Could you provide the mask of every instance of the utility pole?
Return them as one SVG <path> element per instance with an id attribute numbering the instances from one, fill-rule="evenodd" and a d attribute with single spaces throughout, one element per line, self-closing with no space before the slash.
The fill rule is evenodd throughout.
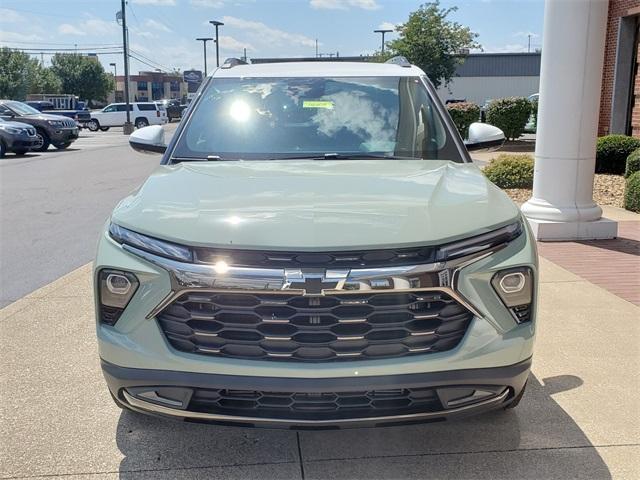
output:
<path id="1" fill-rule="evenodd" d="M 117 94 L 117 64 L 115 63 L 110 63 L 110 66 L 114 68 L 114 102 L 118 101 L 117 100 L 116 98 Z"/>
<path id="2" fill-rule="evenodd" d="M 384 54 L 385 48 L 385 33 L 389 33 L 394 31 L 390 29 L 378 29 L 373 31 L 375 32 L 373 33 L 381 33 L 381 53 Z"/>
<path id="3" fill-rule="evenodd" d="M 316 37 L 315 42 L 315 55 L 317 59 L 319 55 L 318 48 L 318 40 Z"/>
<path id="4" fill-rule="evenodd" d="M 214 20 L 213 20 L 208 23 L 211 23 L 215 28 L 215 32 L 216 54 L 216 66 L 219 67 L 219 32 L 218 30 L 219 26 L 223 26 L 225 24 L 222 22 Z"/>
<path id="5" fill-rule="evenodd" d="M 123 127 L 123 133 L 126 135 L 130 135 L 133 131 L 133 126 L 131 122 L 130 113 L 129 82 L 130 77 L 129 74 L 129 64 L 128 39 L 126 23 L 126 9 L 125 0 L 121 0 L 121 12 L 122 28 L 123 42 L 124 64 L 124 90 L 126 114 L 126 121 Z"/>
<path id="6" fill-rule="evenodd" d="M 207 76 L 207 49 L 206 45 L 207 41 L 211 41 L 215 39 L 211 38 L 207 37 L 208 38 L 196 38 L 197 41 L 201 41 L 203 42 L 204 56 L 204 74 L 206 78 Z"/>
<path id="7" fill-rule="evenodd" d="M 528 53 L 530 53 L 531 49 L 531 34 L 528 34 Z"/>
<path id="8" fill-rule="evenodd" d="M 246 46 L 243 50 L 243 60 L 246 64 L 247 60 L 247 51 Z"/>

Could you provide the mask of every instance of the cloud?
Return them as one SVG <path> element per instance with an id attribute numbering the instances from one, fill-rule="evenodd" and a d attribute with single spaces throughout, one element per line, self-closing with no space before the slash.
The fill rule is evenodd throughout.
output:
<path id="1" fill-rule="evenodd" d="M 310 0 L 310 6 L 315 9 L 334 9 L 345 10 L 353 7 L 368 10 L 376 10 L 382 7 L 374 0 Z"/>
<path id="2" fill-rule="evenodd" d="M 531 38 L 538 38 L 541 36 L 540 35 L 533 32 L 527 31 L 520 31 L 513 34 L 513 37 L 520 37 L 527 38 L 530 34 Z"/>
<path id="3" fill-rule="evenodd" d="M 144 23 L 145 26 L 159 31 L 166 32 L 171 32 L 172 30 L 162 23 L 152 19 L 147 19 Z"/>
<path id="4" fill-rule="evenodd" d="M 190 4 L 197 7 L 220 8 L 224 6 L 225 2 L 225 0 L 190 0 Z"/>
<path id="5" fill-rule="evenodd" d="M 135 4 L 145 5 L 164 6 L 175 6 L 177 1 L 173 0 L 133 0 L 134 5 Z"/>
<path id="6" fill-rule="evenodd" d="M 378 27 L 378 29 L 389 30 L 394 30 L 394 33 L 398 25 L 399 24 L 397 24 L 390 22 L 382 22 Z"/>
<path id="7" fill-rule="evenodd" d="M 27 34 L 23 32 L 13 32 L 0 29 L 0 42 L 9 43 L 14 42 L 35 41 L 39 41 L 44 38 L 36 34 Z"/>
<path id="8" fill-rule="evenodd" d="M 315 46 L 315 40 L 304 35 L 288 32 L 270 27 L 263 23 L 230 16 L 224 16 L 222 20 L 227 27 L 234 27 L 242 30 L 258 42 L 265 44 L 276 45 L 297 45 L 311 47 Z"/>
<path id="9" fill-rule="evenodd" d="M 4 8 L 0 8 L 0 22 L 4 23 L 8 23 L 19 22 L 25 19 L 25 18 L 17 12 L 13 10 Z"/>
<path id="10" fill-rule="evenodd" d="M 83 36 L 87 34 L 82 30 L 78 28 L 73 25 L 65 23 L 58 26 L 58 30 L 57 28 L 58 33 L 65 35 L 70 35 Z"/>
<path id="11" fill-rule="evenodd" d="M 230 51 L 236 54 L 242 52 L 245 47 L 249 51 L 256 51 L 255 47 L 251 44 L 246 42 L 241 41 L 233 37 L 225 35 L 225 36 L 220 37 L 220 46 L 222 50 Z"/>
<path id="12" fill-rule="evenodd" d="M 120 28 L 115 21 L 106 21 L 96 17 L 90 16 L 84 21 L 80 22 L 81 27 L 82 25 L 82 30 L 93 35 L 103 35 L 116 33 L 120 32 Z"/>

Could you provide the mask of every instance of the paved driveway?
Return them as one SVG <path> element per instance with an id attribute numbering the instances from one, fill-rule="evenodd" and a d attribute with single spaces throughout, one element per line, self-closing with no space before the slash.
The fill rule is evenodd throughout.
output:
<path id="1" fill-rule="evenodd" d="M 84 478 L 312 478 L 591 478 L 640 478 L 639 352 L 639 330 L 640 308 L 550 263 L 543 260 L 539 332 L 532 376 L 523 403 L 514 411 L 493 413 L 463 421 L 410 426 L 334 431 L 309 431 L 261 430 L 186 423 L 141 416 L 120 410 L 112 404 L 100 373 L 95 341 L 89 265 L 80 269 L 0 311 L 1 462 L 1 478 L 55 477 Z"/>

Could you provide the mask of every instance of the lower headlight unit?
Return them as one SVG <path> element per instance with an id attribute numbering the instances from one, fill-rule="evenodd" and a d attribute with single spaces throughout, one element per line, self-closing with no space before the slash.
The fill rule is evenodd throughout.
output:
<path id="1" fill-rule="evenodd" d="M 108 269 L 102 269 L 98 275 L 99 303 L 99 316 L 101 322 L 110 325 L 114 325 L 117 321 L 135 293 L 140 283 L 134 273 Z"/>
<path id="2" fill-rule="evenodd" d="M 518 267 L 497 272 L 492 279 L 491 283 L 494 289 L 502 301 L 509 310 L 516 322 L 521 323 L 528 322 L 531 318 L 531 307 L 533 296 L 533 271 L 528 267 Z"/>

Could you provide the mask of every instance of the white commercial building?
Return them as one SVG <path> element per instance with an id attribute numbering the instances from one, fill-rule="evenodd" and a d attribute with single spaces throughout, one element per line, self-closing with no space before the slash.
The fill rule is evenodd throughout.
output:
<path id="1" fill-rule="evenodd" d="M 453 100 L 463 100 L 482 105 L 488 100 L 512 96 L 527 97 L 532 94 L 539 92 L 540 70 L 541 53 L 479 53 L 466 55 L 464 63 L 458 66 L 454 77 L 449 84 L 438 88 L 438 94 L 442 101 Z"/>

